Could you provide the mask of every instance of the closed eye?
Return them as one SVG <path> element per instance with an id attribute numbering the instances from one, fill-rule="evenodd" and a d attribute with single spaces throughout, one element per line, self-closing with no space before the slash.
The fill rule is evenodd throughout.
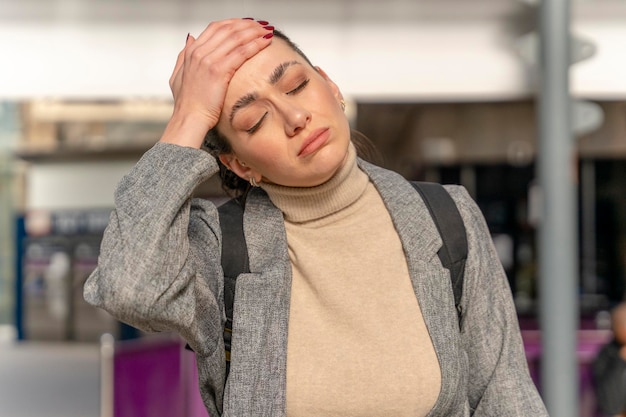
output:
<path id="1" fill-rule="evenodd" d="M 252 134 L 256 132 L 261 126 L 268 113 L 266 112 L 256 124 L 250 128 L 245 131 L 249 134 Z M 308 84 L 310 80 L 311 79 L 305 79 L 304 81 L 295 88 L 286 94 L 290 95 L 296 94 L 305 88 Z"/>
<path id="2" fill-rule="evenodd" d="M 289 95 L 295 94 L 299 92 L 305 88 L 308 84 L 310 80 L 311 79 L 305 79 L 303 82 L 294 89 L 288 92 Z"/>
<path id="3" fill-rule="evenodd" d="M 256 124 L 250 128 L 245 131 L 249 134 L 252 134 L 256 132 L 260 127 L 263 121 L 267 115 L 268 113 L 266 112 Z"/>

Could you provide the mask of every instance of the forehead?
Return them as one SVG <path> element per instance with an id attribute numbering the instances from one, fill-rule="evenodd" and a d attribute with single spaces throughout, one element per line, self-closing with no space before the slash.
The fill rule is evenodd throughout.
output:
<path id="1" fill-rule="evenodd" d="M 270 45 L 245 62 L 234 74 L 229 85 L 228 93 L 232 90 L 236 90 L 254 87 L 258 83 L 267 83 L 270 75 L 277 66 L 283 63 L 291 61 L 296 61 L 302 64 L 307 62 L 286 43 L 281 38 L 274 38 Z"/>

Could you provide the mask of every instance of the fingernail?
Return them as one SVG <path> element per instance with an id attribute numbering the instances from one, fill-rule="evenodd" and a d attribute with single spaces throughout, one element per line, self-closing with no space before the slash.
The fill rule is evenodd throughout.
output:
<path id="1" fill-rule="evenodd" d="M 186 42 L 189 40 L 190 34 L 191 33 L 188 33 L 186 39 L 185 43 Z"/>
<path id="2" fill-rule="evenodd" d="M 248 17 L 245 17 L 241 19 L 245 20 L 256 20 L 254 18 Z"/>
<path id="3" fill-rule="evenodd" d="M 273 31 L 275 29 L 274 26 L 264 26 L 264 29 L 271 31 Z"/>
<path id="4" fill-rule="evenodd" d="M 269 24 L 269 22 L 267 21 L 261 20 L 256 21 L 263 26 L 265 26 Z"/>
<path id="5" fill-rule="evenodd" d="M 273 37 L 275 35 L 273 34 L 275 33 L 271 32 L 263 36 L 264 39 L 269 39 Z"/>

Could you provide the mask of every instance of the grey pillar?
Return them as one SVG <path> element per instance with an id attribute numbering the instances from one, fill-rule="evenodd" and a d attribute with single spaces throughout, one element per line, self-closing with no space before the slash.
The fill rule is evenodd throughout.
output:
<path id="1" fill-rule="evenodd" d="M 541 188 L 543 205 L 538 236 L 539 256 L 540 321 L 543 340 L 543 349 L 541 373 L 542 393 L 551 417 L 567 417 L 578 416 L 578 384 L 579 378 L 576 354 L 578 319 L 577 287 L 578 283 L 577 250 L 578 246 L 576 212 L 575 162 L 571 124 L 571 104 L 569 92 L 569 69 L 571 62 L 569 25 L 570 19 L 569 0 L 542 0 L 540 4 L 540 52 L 539 67 L 540 85 L 538 99 L 539 142 L 538 163 L 538 177 Z"/>

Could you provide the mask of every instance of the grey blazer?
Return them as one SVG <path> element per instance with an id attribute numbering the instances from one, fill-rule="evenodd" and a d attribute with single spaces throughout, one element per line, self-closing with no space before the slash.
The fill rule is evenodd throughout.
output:
<path id="1" fill-rule="evenodd" d="M 85 284 L 84 297 L 90 303 L 106 310 L 119 319 L 147 331 L 177 331 L 196 351 L 202 398 L 211 416 L 258 416 L 277 417 L 285 415 L 286 357 L 291 275 L 283 217 L 261 189 L 252 190 L 248 198 L 244 218 L 244 231 L 248 247 L 251 272 L 240 276 L 237 281 L 230 374 L 225 383 L 225 361 L 222 328 L 225 318 L 223 303 L 223 278 L 220 261 L 221 234 L 216 207 L 210 202 L 190 197 L 197 185 L 218 171 L 215 160 L 204 151 L 158 143 L 146 153 L 130 173 L 121 180 L 115 193 L 115 207 L 104 235 L 98 265 Z M 408 182 L 399 175 L 359 160 L 359 165 L 369 176 L 387 206 L 404 248 L 415 293 L 440 363 L 442 378 L 441 392 L 429 416 L 547 416 L 545 408 L 529 374 L 510 290 L 482 215 L 463 187 L 447 186 L 466 224 L 469 250 L 465 273 L 462 332 L 459 328 L 448 272 L 441 265 L 437 253 L 442 242 L 423 202 Z"/>

